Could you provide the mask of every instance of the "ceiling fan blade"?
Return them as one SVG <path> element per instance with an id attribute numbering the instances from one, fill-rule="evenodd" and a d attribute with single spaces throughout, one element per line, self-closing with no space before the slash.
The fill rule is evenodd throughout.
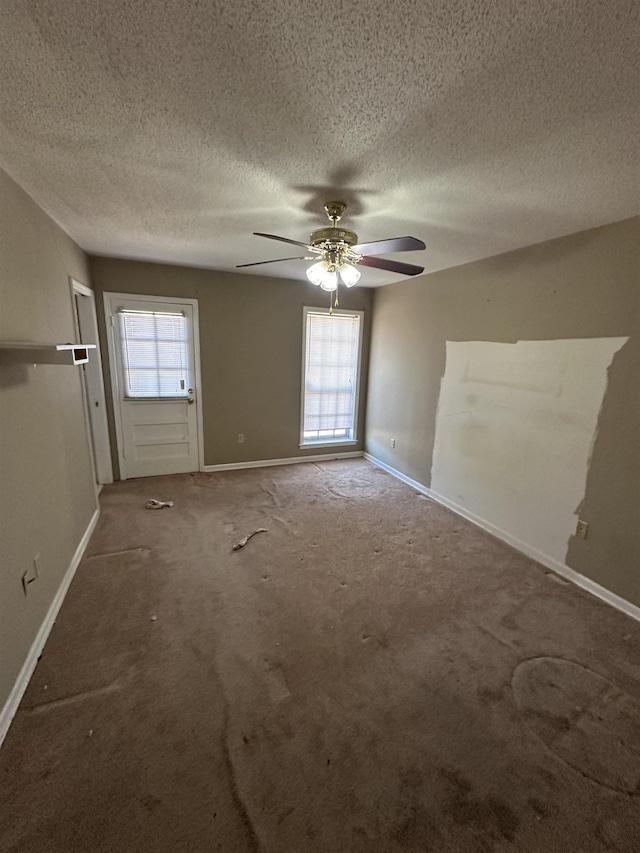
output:
<path id="1" fill-rule="evenodd" d="M 308 245 L 308 244 L 287 238 L 269 234 L 258 232 L 253 232 L 255 236 L 261 236 L 267 238 L 294 245 L 301 246 L 307 249 L 311 248 Z"/>
<path id="2" fill-rule="evenodd" d="M 284 261 L 301 260 L 310 260 L 313 258 L 305 257 L 293 257 L 289 258 L 286 258 L 270 260 L 260 262 L 256 262 L 238 265 L 236 265 L 236 268 L 248 267 L 252 266 L 272 263 Z"/>
<path id="3" fill-rule="evenodd" d="M 357 264 L 360 265 L 371 267 L 398 273 L 405 275 L 412 276 L 418 275 L 424 271 L 424 267 L 382 258 L 364 256 Z"/>
<path id="4" fill-rule="evenodd" d="M 359 254 L 367 256 L 404 251 L 417 250 L 421 250 L 426 248 L 425 243 L 421 240 L 407 236 L 402 237 L 372 242 L 364 243 L 352 246 L 352 250 Z"/>

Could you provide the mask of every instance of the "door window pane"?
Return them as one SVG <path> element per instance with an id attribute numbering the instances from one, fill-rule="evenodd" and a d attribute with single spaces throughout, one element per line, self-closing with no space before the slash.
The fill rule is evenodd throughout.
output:
<path id="1" fill-rule="evenodd" d="M 121 310 L 119 316 L 125 398 L 136 398 L 187 397 L 189 381 L 188 370 L 188 342 L 187 319 L 183 314 L 148 311 L 133 311 Z"/>

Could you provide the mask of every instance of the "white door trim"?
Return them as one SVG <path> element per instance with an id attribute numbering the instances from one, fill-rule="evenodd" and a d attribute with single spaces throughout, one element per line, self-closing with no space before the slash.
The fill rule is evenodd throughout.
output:
<path id="1" fill-rule="evenodd" d="M 103 297 L 107 344 L 112 391 L 112 400 L 120 475 L 121 480 L 126 480 L 126 462 L 123 455 L 124 440 L 120 417 L 120 379 L 116 361 L 115 344 L 113 324 L 113 315 L 111 311 L 111 299 L 134 300 L 140 302 L 165 303 L 170 304 L 182 303 L 190 305 L 193 311 L 193 339 L 196 399 L 198 403 L 196 414 L 197 420 L 198 470 L 202 471 L 204 467 L 202 396 L 198 300 L 189 298 L 142 295 L 133 293 L 103 292 Z"/>
<path id="2" fill-rule="evenodd" d="M 92 369 L 86 370 L 82 383 L 82 393 L 85 406 L 86 421 L 95 481 L 99 491 L 102 485 L 113 483 L 113 471 L 106 408 L 106 399 L 102 371 L 102 364 L 98 332 L 95 294 L 92 289 L 69 276 L 74 324 L 78 341 L 84 343 L 95 343 L 96 348 L 90 353 L 90 362 Z M 77 295 L 87 298 L 90 311 L 90 321 L 89 340 L 86 329 L 83 337 L 79 322 L 76 300 Z M 90 403 L 99 404 L 95 410 Z"/>

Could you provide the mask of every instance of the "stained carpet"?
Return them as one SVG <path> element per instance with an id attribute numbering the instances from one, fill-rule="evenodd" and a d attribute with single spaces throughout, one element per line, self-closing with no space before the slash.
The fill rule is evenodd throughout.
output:
<path id="1" fill-rule="evenodd" d="M 0 754 L 1 849 L 13 853 L 151 853 L 156 851 L 298 853 L 441 853 L 633 851 L 640 849 L 640 624 L 590 596 L 361 459 L 211 474 L 196 474 L 117 483 L 101 493 L 102 515 Z M 148 499 L 174 500 L 175 507 L 151 511 L 143 507 Z M 231 546 L 259 526 L 267 528 L 234 553 Z"/>

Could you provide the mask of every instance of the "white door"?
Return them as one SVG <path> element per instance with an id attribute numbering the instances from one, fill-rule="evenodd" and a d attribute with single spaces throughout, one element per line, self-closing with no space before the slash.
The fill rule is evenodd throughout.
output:
<path id="1" fill-rule="evenodd" d="M 110 334 L 110 357 L 121 479 L 191 472 L 199 470 L 200 449 L 199 378 L 197 327 L 197 301 L 105 293 L 105 312 Z"/>
<path id="2" fill-rule="evenodd" d="M 88 363 L 82 365 L 85 394 L 84 393 L 93 457 L 96 483 L 100 485 L 113 483 L 113 475 L 103 379 L 94 292 L 71 277 L 70 282 L 79 343 L 95 343 L 96 349 L 91 351 Z"/>

